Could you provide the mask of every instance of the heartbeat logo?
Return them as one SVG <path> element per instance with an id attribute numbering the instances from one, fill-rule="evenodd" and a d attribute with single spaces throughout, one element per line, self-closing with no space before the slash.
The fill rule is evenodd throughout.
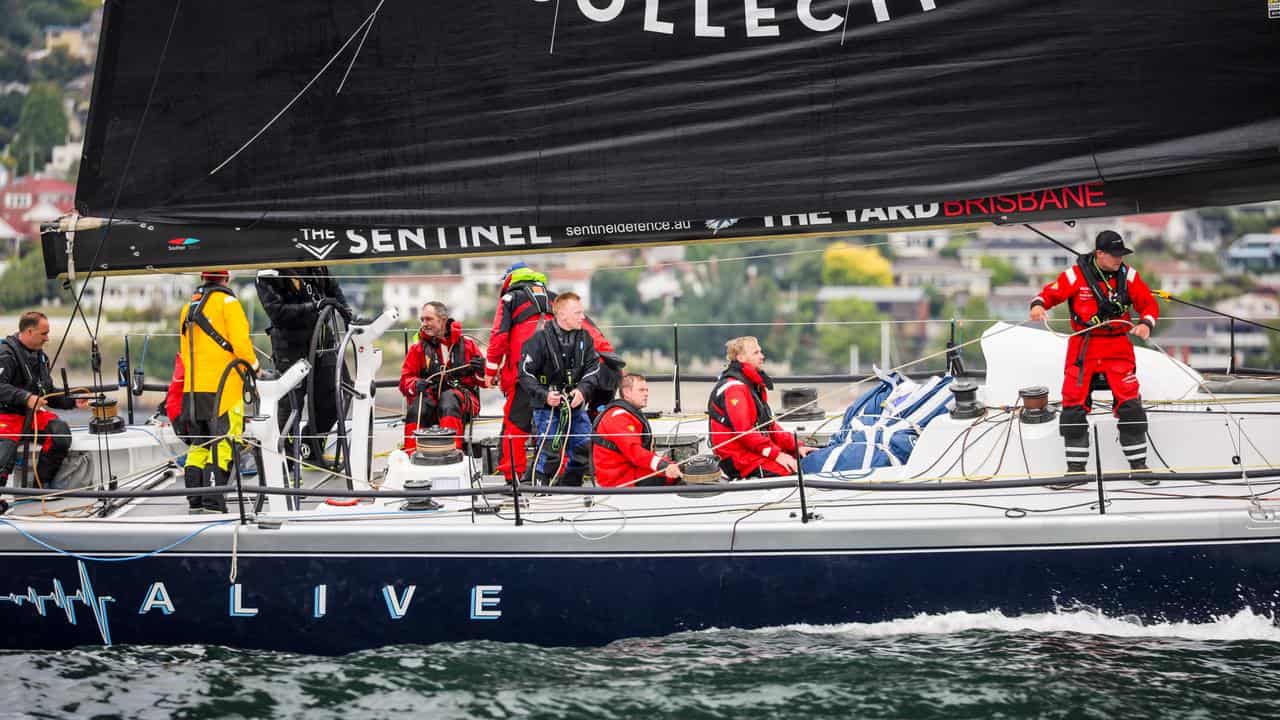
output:
<path id="1" fill-rule="evenodd" d="M 296 247 L 309 253 L 318 260 L 324 260 L 339 243 L 336 241 L 325 245 L 311 245 L 300 242 L 296 242 Z"/>
<path id="2" fill-rule="evenodd" d="M 25 594 L 16 594 L 0 595 L 0 602 L 9 602 L 20 607 L 25 603 L 34 606 L 39 616 L 43 617 L 47 616 L 46 603 L 52 603 L 54 607 L 63 611 L 71 625 L 77 625 L 76 601 L 84 604 L 92 613 L 105 646 L 112 645 L 109 623 L 106 611 L 106 603 L 116 601 L 112 596 L 96 596 L 84 562 L 77 560 L 80 588 L 74 595 L 67 595 L 58 579 L 52 580 L 53 592 L 48 594 L 40 594 L 29 585 Z"/>

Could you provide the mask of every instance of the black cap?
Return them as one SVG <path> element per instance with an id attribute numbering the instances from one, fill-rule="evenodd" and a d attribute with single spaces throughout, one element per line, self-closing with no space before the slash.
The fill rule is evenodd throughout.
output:
<path id="1" fill-rule="evenodd" d="M 1110 230 L 1106 230 L 1099 233 L 1096 237 L 1095 248 L 1099 250 L 1115 256 L 1124 256 L 1132 253 L 1132 250 L 1124 246 L 1122 237 L 1116 232 Z"/>

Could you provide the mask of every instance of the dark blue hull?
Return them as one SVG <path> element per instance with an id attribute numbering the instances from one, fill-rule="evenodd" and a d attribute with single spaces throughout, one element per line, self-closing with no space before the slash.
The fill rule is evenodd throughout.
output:
<path id="1" fill-rule="evenodd" d="M 1273 616 L 1280 602 L 1280 541 L 933 551 L 902 551 L 764 555 L 486 556 L 240 556 L 235 584 L 229 583 L 230 557 L 175 554 L 121 563 L 83 562 L 59 556 L 8 555 L 1 558 L 0 619 L 5 628 L 3 644 L 7 648 L 47 649 L 108 642 L 163 645 L 195 643 L 334 654 L 384 645 L 484 639 L 552 645 L 595 645 L 626 637 L 656 636 L 711 627 L 760 627 L 799 623 L 873 622 L 948 611 L 1031 613 L 1082 603 L 1114 615 L 1135 615 L 1145 620 L 1204 621 L 1248 607 Z"/>

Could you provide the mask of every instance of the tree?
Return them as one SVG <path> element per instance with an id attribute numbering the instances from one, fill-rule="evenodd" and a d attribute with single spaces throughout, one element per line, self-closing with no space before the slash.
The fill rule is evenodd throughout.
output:
<path id="1" fill-rule="evenodd" d="M 80 25 L 87 21 L 96 5 L 102 4 L 91 0 L 26 0 L 26 14 L 32 24 L 36 27 L 45 27 L 49 25 Z"/>
<path id="2" fill-rule="evenodd" d="M 11 153 L 18 159 L 20 167 L 26 164 L 42 167 L 51 159 L 52 147 L 65 143 L 68 131 L 68 122 L 62 106 L 62 94 L 56 86 L 45 82 L 32 87 L 23 104 L 17 128 L 18 135 Z"/>
<path id="3" fill-rule="evenodd" d="M 44 299 L 56 297 L 59 291 L 59 282 L 46 279 L 42 254 L 38 252 L 29 252 L 8 266 L 0 277 L 0 309 L 12 312 L 20 312 L 30 309 Z"/>
<path id="4" fill-rule="evenodd" d="M 25 96 L 17 92 L 0 95 L 0 127 L 13 129 L 17 126 L 25 100 Z"/>
<path id="5" fill-rule="evenodd" d="M 640 313 L 645 310 L 645 305 L 641 300 L 637 286 L 642 278 L 643 269 L 637 268 L 622 270 L 613 270 L 600 268 L 593 273 L 590 281 L 592 297 L 597 305 L 610 304 L 618 304 L 626 313 Z"/>
<path id="6" fill-rule="evenodd" d="M 35 72 L 37 79 L 62 85 L 80 76 L 90 72 L 90 68 L 80 60 L 72 56 L 65 46 L 57 46 L 45 57 L 38 62 L 35 67 Z"/>
<path id="7" fill-rule="evenodd" d="M 980 260 L 980 266 L 992 272 L 991 281 L 992 288 L 1010 284 L 1025 284 L 1028 280 L 1026 276 L 1007 261 L 995 256 L 983 256 Z"/>
<path id="8" fill-rule="evenodd" d="M 823 356 L 836 368 L 847 368 L 850 361 L 851 353 L 850 348 L 856 345 L 863 363 L 878 359 L 881 343 L 881 327 L 875 323 L 886 319 L 872 303 L 855 298 L 832 301 L 824 307 L 823 322 L 860 322 L 869 324 L 824 324 L 819 327 L 818 344 Z"/>
<path id="9" fill-rule="evenodd" d="M 892 267 L 888 260 L 884 258 L 877 248 L 856 246 L 841 242 L 831 244 L 823 255 L 822 282 L 827 285 L 872 285 L 887 286 L 893 283 Z"/>

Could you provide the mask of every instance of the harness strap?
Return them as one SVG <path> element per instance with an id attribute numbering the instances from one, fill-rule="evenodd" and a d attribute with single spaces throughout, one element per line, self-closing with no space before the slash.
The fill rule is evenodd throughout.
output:
<path id="1" fill-rule="evenodd" d="M 213 326 L 204 311 L 205 306 L 214 294 L 224 293 L 234 298 L 234 294 L 227 288 L 217 285 L 210 285 L 200 288 L 201 296 L 198 300 L 192 300 L 188 307 L 188 313 L 181 331 L 189 333 L 189 327 L 193 323 L 216 343 L 223 350 L 230 353 L 235 353 L 232 344 L 219 332 Z"/>

